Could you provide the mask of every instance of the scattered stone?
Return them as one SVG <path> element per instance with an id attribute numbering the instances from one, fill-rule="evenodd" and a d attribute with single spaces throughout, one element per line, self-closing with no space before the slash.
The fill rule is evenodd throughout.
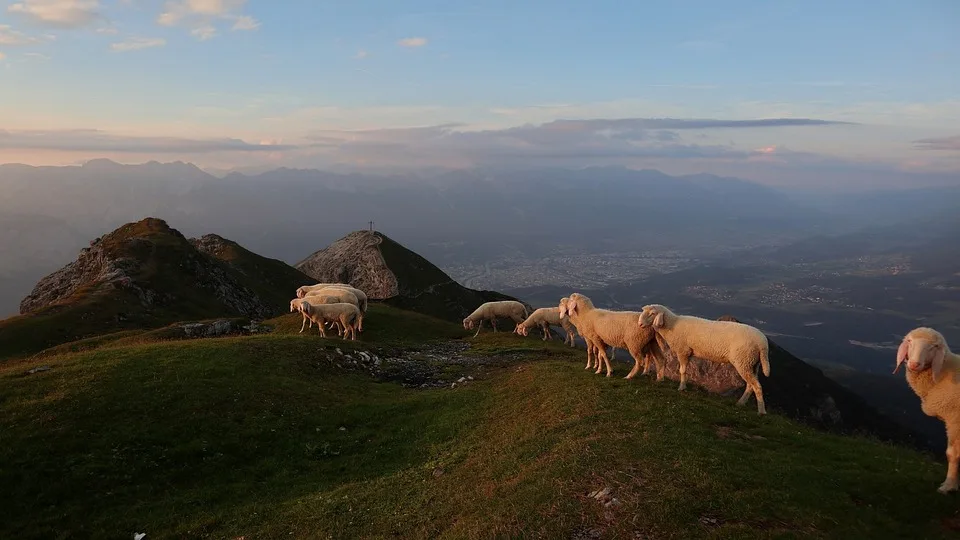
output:
<path id="1" fill-rule="evenodd" d="M 347 428 L 343 427 L 345 426 L 340 426 L 342 427 L 339 427 L 339 431 L 347 431 Z"/>
<path id="2" fill-rule="evenodd" d="M 445 473 L 444 469 L 438 467 L 433 470 L 433 476 L 435 477 L 439 477 L 441 476 Z"/>
<path id="3" fill-rule="evenodd" d="M 45 366 L 39 366 L 31 369 L 27 371 L 27 374 L 34 374 L 38 372 L 40 372 L 47 371 L 51 369 L 51 366 L 47 365 L 43 365 Z"/>
<path id="4" fill-rule="evenodd" d="M 461 384 L 465 382 L 466 381 L 466 377 L 460 377 L 456 382 Z"/>
<path id="5" fill-rule="evenodd" d="M 699 520 L 700 523 L 706 526 L 716 526 L 720 524 L 718 519 L 706 516 L 702 516 Z"/>

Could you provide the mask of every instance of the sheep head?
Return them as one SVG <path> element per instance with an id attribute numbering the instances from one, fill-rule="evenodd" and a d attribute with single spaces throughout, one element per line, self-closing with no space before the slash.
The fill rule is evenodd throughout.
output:
<path id="1" fill-rule="evenodd" d="M 474 325 L 474 324 L 473 320 L 468 317 L 463 319 L 463 325 L 464 329 L 468 330 L 473 329 Z"/>
<path id="2" fill-rule="evenodd" d="M 568 313 L 568 307 L 567 305 L 569 301 L 569 297 L 564 297 L 560 299 L 558 308 L 559 314 L 560 319 L 563 319 Z"/>
<path id="3" fill-rule="evenodd" d="M 933 381 L 937 382 L 942 370 L 948 348 L 945 338 L 938 331 L 925 327 L 920 327 L 914 329 L 905 336 L 898 348 L 897 355 L 897 364 L 892 374 L 896 374 L 903 363 L 907 363 L 907 369 L 915 373 L 919 373 L 931 368 Z"/>
<path id="4" fill-rule="evenodd" d="M 570 315 L 578 314 L 583 309 L 591 309 L 593 306 L 592 301 L 587 297 L 579 293 L 574 293 L 570 295 L 566 304 L 567 313 Z"/>
<path id="5" fill-rule="evenodd" d="M 303 298 L 306 294 L 306 286 L 302 286 L 297 289 L 296 293 L 298 298 Z"/>
<path id="6" fill-rule="evenodd" d="M 665 314 L 667 310 L 664 306 L 657 304 L 643 306 L 640 316 L 638 318 L 638 325 L 642 328 L 662 328 L 665 324 Z"/>
<path id="7" fill-rule="evenodd" d="M 518 323 L 515 329 L 516 333 L 523 336 L 527 336 L 528 332 L 528 330 L 526 326 L 521 322 L 522 323 Z"/>

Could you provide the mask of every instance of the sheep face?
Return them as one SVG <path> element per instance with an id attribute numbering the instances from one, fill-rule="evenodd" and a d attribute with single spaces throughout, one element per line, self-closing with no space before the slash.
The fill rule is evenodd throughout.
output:
<path id="1" fill-rule="evenodd" d="M 662 328 L 664 325 L 664 313 L 657 306 L 647 305 L 649 306 L 644 306 L 638 319 L 638 325 L 642 328 Z"/>
<path id="2" fill-rule="evenodd" d="M 464 329 L 468 330 L 473 329 L 474 325 L 474 323 L 471 319 L 467 318 L 463 318 L 463 325 Z"/>
<path id="3" fill-rule="evenodd" d="M 528 328 L 521 323 L 518 323 L 515 329 L 516 333 L 522 336 L 527 336 L 528 334 Z"/>
<path id="4" fill-rule="evenodd" d="M 898 348 L 897 355 L 897 363 L 893 373 L 896 374 L 903 363 L 907 363 L 907 369 L 915 373 L 919 373 L 932 368 L 932 378 L 935 383 L 938 379 L 943 367 L 947 347 L 945 339 L 940 333 L 934 330 L 925 328 L 917 328 L 906 335 Z"/>

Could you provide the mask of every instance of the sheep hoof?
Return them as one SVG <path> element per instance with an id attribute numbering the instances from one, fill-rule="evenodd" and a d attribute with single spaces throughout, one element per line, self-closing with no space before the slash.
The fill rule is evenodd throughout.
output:
<path id="1" fill-rule="evenodd" d="M 950 492 L 958 490 L 958 483 L 955 481 L 950 481 L 948 480 L 943 482 L 943 484 L 936 490 L 942 494 L 946 494 Z"/>

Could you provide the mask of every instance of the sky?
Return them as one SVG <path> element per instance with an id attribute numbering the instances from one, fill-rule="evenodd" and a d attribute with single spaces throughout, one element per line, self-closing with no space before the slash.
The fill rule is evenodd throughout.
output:
<path id="1" fill-rule="evenodd" d="M 771 182 L 801 183 L 828 173 L 865 184 L 878 177 L 895 184 L 900 173 L 940 184 L 960 181 L 960 3 L 954 0 L 878 1 L 749 1 L 677 0 L 668 2 L 447 0 L 0 0 L 0 161 L 60 166 L 105 157 L 127 163 L 184 160 L 212 169 L 274 166 L 404 168 L 493 164 L 619 165 L 659 168 L 669 173 L 716 172 Z"/>

